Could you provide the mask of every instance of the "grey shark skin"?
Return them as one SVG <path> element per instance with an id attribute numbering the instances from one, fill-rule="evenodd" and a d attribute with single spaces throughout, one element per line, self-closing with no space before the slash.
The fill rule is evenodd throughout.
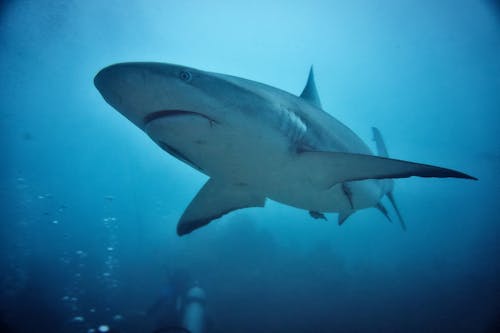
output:
<path id="1" fill-rule="evenodd" d="M 376 206 L 387 216 L 385 209 L 379 204 L 382 197 L 387 194 L 395 206 L 392 193 L 393 179 L 413 176 L 438 177 L 475 178 L 460 172 L 439 167 L 388 158 L 380 133 L 374 129 L 374 134 L 380 156 L 375 156 L 365 143 L 351 130 L 322 109 L 311 70 L 307 84 L 301 96 L 296 96 L 271 86 L 245 79 L 171 64 L 138 62 L 114 64 L 101 70 L 94 79 L 95 85 L 106 101 L 143 131 L 164 150 L 210 177 L 206 183 L 185 210 L 177 226 L 177 234 L 184 235 L 234 210 L 249 207 L 263 207 L 267 198 L 318 214 L 322 212 L 339 212 L 339 224 L 357 210 Z"/>

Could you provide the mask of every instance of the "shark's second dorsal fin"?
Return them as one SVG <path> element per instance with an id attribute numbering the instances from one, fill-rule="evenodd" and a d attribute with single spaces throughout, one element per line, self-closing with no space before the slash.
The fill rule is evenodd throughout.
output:
<path id="1" fill-rule="evenodd" d="M 387 150 L 387 149 L 381 134 L 379 130 L 375 127 L 372 127 L 373 135 L 373 140 L 375 141 L 377 149 L 378 156 L 384 157 L 388 157 L 389 156 Z"/>
<path id="2" fill-rule="evenodd" d="M 300 96 L 300 97 L 304 99 L 315 106 L 321 109 L 322 109 L 322 107 L 320 99 L 317 90 L 315 82 L 314 77 L 313 67 L 311 66 L 307 82 Z"/>

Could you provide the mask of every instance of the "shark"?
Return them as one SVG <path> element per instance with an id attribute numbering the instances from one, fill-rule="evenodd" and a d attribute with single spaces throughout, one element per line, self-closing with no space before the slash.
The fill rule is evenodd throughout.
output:
<path id="1" fill-rule="evenodd" d="M 318 94 L 312 66 L 302 93 L 298 95 L 258 82 L 234 76 L 206 71 L 174 64 L 150 62 L 116 63 L 100 70 L 94 78 L 94 84 L 106 102 L 143 131 L 164 151 L 209 177 L 205 183 L 184 211 L 177 224 L 177 235 L 185 235 L 235 210 L 252 207 L 264 207 L 267 199 L 308 211 L 312 218 L 326 220 L 325 213 L 338 213 L 338 223 L 342 224 L 357 210 L 374 207 L 390 219 L 388 212 L 382 203 L 382 198 L 387 197 L 391 203 L 403 228 L 406 226 L 394 198 L 394 179 L 414 176 L 425 177 L 478 179 L 463 172 L 437 166 L 390 158 L 380 131 L 376 128 L 372 129 L 377 151 L 376 155 L 362 139 L 349 128 L 324 110 Z"/>

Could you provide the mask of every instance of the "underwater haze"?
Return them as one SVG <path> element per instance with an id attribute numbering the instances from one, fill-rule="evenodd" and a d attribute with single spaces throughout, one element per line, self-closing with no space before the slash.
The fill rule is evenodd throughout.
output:
<path id="1" fill-rule="evenodd" d="M 151 332 L 179 321 L 159 305 L 175 290 L 180 293 L 196 285 L 205 291 L 205 333 L 292 332 L 500 332 L 500 179 L 500 6 L 497 1 L 460 0 L 422 1 L 411 0 L 297 1 L 149 1 L 129 0 L 89 1 L 5 0 L 0 3 L 0 104 L 2 155 L 0 179 L 1 212 L 0 233 L 0 332 Z M 172 63 L 255 80 L 298 95 L 302 91 L 312 64 L 324 110 L 351 128 L 374 150 L 371 126 L 381 129 L 391 157 L 452 168 L 476 176 L 479 181 L 412 177 L 395 181 L 395 194 L 408 228 L 403 232 L 392 209 L 392 224 L 376 209 L 360 210 L 339 227 L 336 214 L 326 214 L 329 220 L 312 219 L 308 212 L 268 200 L 265 208 L 242 209 L 229 214 L 183 237 L 176 236 L 176 225 L 184 210 L 208 177 L 164 152 L 147 135 L 105 102 L 93 83 L 94 76 L 106 65 L 131 61 L 150 61 Z"/>

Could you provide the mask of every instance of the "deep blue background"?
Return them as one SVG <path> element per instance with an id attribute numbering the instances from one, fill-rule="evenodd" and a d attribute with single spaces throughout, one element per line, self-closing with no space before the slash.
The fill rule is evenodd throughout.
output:
<path id="1" fill-rule="evenodd" d="M 462 0 L 458 1 L 212 1 L 69 1 L 3 1 L 0 5 L 0 133 L 1 141 L 0 308 L 2 320 L 20 332 L 81 332 L 106 323 L 125 332 L 151 332 L 156 322 L 143 314 L 163 290 L 168 272 L 183 269 L 206 290 L 212 332 L 494 332 L 500 328 L 500 230 L 498 212 L 500 188 L 500 11 L 495 1 Z M 176 237 L 175 226 L 182 212 L 204 182 L 206 177 L 161 151 L 145 134 L 106 104 L 92 84 L 93 77 L 103 66 L 122 61 L 162 61 L 245 77 L 299 94 L 305 83 L 309 66 L 313 63 L 324 108 L 372 144 L 370 126 L 381 129 L 392 157 L 456 168 L 480 178 L 479 182 L 450 179 L 407 179 L 396 181 L 396 195 L 409 228 L 405 233 L 373 209 L 358 212 L 339 228 L 334 214 L 329 214 L 329 222 L 312 220 L 306 212 L 269 201 L 266 208 L 237 211 L 183 238 Z M 74 322 L 77 315 L 86 318 L 82 323 Z"/>

